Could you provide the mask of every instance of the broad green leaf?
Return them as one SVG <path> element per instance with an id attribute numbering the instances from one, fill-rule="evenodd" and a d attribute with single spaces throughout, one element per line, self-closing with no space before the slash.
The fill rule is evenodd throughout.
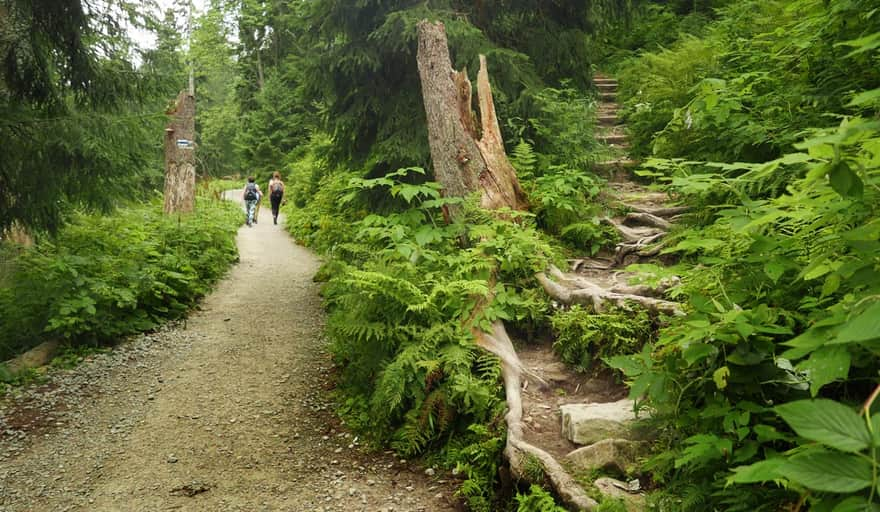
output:
<path id="1" fill-rule="evenodd" d="M 851 356 L 848 348 L 840 345 L 823 347 L 813 352 L 808 360 L 801 363 L 798 368 L 809 373 L 811 395 L 815 397 L 823 386 L 839 379 L 844 379 L 848 376 L 851 362 Z"/>
<path id="2" fill-rule="evenodd" d="M 689 365 L 692 365 L 698 361 L 699 361 L 717 353 L 718 349 L 712 345 L 701 343 L 692 343 L 682 351 L 682 356 Z"/>
<path id="3" fill-rule="evenodd" d="M 777 470 L 786 478 L 812 490 L 840 493 L 851 493 L 859 491 L 873 485 L 871 462 L 856 455 L 833 452 L 804 453 L 793 457 Z"/>
<path id="4" fill-rule="evenodd" d="M 841 277 L 839 273 L 834 273 L 827 276 L 822 288 L 822 297 L 826 297 L 831 295 L 836 292 L 839 288 L 841 283 Z"/>
<path id="5" fill-rule="evenodd" d="M 832 400 L 824 399 L 802 400 L 787 403 L 776 407 L 776 411 L 801 437 L 818 442 L 830 447 L 849 452 L 858 452 L 868 447 L 871 443 L 871 438 L 864 422 L 857 413 L 847 406 Z"/>
<path id="6" fill-rule="evenodd" d="M 809 280 L 815 279 L 824 275 L 831 271 L 832 269 L 829 265 L 822 263 L 811 267 L 807 269 L 803 275 L 803 279 L 808 281 Z"/>
<path id="7" fill-rule="evenodd" d="M 845 323 L 838 333 L 836 338 L 829 343 L 838 344 L 869 341 L 880 337 L 880 301 L 873 304 L 864 310 L 854 318 Z"/>
<path id="8" fill-rule="evenodd" d="M 831 168 L 828 175 L 831 186 L 837 193 L 844 197 L 862 197 L 864 185 L 858 175 L 850 169 L 849 165 L 844 161 L 840 161 Z"/>
<path id="9" fill-rule="evenodd" d="M 776 480 L 782 477 L 779 471 L 780 467 L 787 462 L 784 458 L 779 457 L 761 461 L 750 465 L 742 466 L 733 468 L 734 474 L 727 479 L 728 484 L 733 483 L 745 484 L 748 483 L 758 483 Z"/>
<path id="10" fill-rule="evenodd" d="M 832 509 L 832 512 L 876 512 L 880 509 L 880 505 L 867 501 L 864 497 L 858 496 L 853 496 L 843 500 Z"/>

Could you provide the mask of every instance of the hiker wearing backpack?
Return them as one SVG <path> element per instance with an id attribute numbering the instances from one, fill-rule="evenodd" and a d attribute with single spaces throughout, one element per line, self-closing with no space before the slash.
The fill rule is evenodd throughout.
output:
<path id="1" fill-rule="evenodd" d="M 254 176 L 249 176 L 248 181 L 243 191 L 243 199 L 245 204 L 246 214 L 246 222 L 249 227 L 255 222 L 254 214 L 255 208 L 262 194 L 258 186 L 255 182 Z"/>
<path id="2" fill-rule="evenodd" d="M 275 171 L 272 178 L 269 182 L 268 189 L 270 193 L 270 199 L 274 224 L 277 224 L 277 219 L 279 214 L 279 210 L 282 200 L 284 192 L 284 184 L 278 171 Z"/>

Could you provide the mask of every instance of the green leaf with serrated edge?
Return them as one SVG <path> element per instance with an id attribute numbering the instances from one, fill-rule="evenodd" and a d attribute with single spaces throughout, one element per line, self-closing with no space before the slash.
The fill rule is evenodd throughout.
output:
<path id="1" fill-rule="evenodd" d="M 792 457 L 777 470 L 786 478 L 812 490 L 840 493 L 851 493 L 859 491 L 873 485 L 871 462 L 856 455 L 834 452 L 803 453 Z"/>
<path id="2" fill-rule="evenodd" d="M 702 343 L 692 343 L 682 351 L 682 356 L 689 365 L 693 365 L 695 363 L 712 355 L 717 354 L 718 350 L 715 346 Z"/>
<path id="3" fill-rule="evenodd" d="M 799 369 L 809 373 L 811 395 L 816 396 L 822 387 L 838 379 L 843 379 L 848 376 L 851 362 L 851 354 L 845 346 L 838 345 L 822 347 L 812 353 L 809 359 L 798 365 Z"/>
<path id="4" fill-rule="evenodd" d="M 871 443 L 871 439 L 864 421 L 849 407 L 829 399 L 818 399 L 814 400 L 802 400 L 791 402 L 775 407 L 775 411 L 785 420 L 798 435 L 807 439 L 818 442 L 830 447 L 849 452 L 858 452 L 868 447 Z"/>
<path id="5" fill-rule="evenodd" d="M 876 302 L 844 324 L 834 339 L 829 342 L 832 344 L 837 344 L 868 341 L 880 337 L 880 302 Z"/>
<path id="6" fill-rule="evenodd" d="M 727 478 L 727 484 L 737 483 L 740 484 L 754 483 L 758 483 L 777 480 L 783 476 L 779 472 L 779 468 L 786 463 L 786 459 L 780 457 L 771 459 L 760 461 L 750 465 L 736 467 L 731 470 L 735 473 Z"/>

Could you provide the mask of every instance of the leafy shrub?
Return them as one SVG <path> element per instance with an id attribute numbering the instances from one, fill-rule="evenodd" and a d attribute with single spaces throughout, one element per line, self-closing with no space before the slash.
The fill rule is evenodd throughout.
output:
<path id="1" fill-rule="evenodd" d="M 218 280 L 237 257 L 234 236 L 241 219 L 239 210 L 233 204 L 199 200 L 197 214 L 180 218 L 163 215 L 161 202 L 121 209 L 111 216 L 78 215 L 52 239 L 45 240 L 19 254 L 11 274 L 5 278 L 8 285 L 0 289 L 0 359 L 34 346 L 44 339 L 61 337 L 75 343 L 96 343 L 110 341 L 123 335 L 152 328 L 167 319 L 179 317 Z"/>
<path id="2" fill-rule="evenodd" d="M 755 1 L 734 3 L 718 11 L 720 15 L 703 38 L 685 36 L 667 50 L 646 53 L 621 68 L 622 97 L 626 99 L 626 118 L 635 148 L 652 148 L 655 155 L 665 157 L 685 157 L 695 160 L 762 162 L 788 152 L 807 128 L 832 126 L 837 121 L 829 113 L 842 113 L 856 105 L 848 104 L 854 91 L 871 89 L 880 83 L 880 72 L 867 51 L 856 49 L 847 40 L 859 41 L 877 29 L 877 20 L 868 13 L 870 2 L 860 0 L 831 5 L 819 0 L 800 0 L 795 2 Z"/>
<path id="3" fill-rule="evenodd" d="M 847 465 L 848 456 L 811 445 L 811 434 L 805 435 L 799 417 L 852 417 L 839 406 L 799 400 L 820 395 L 844 404 L 860 402 L 873 393 L 880 357 L 877 351 L 880 281 L 877 265 L 880 243 L 878 212 L 880 131 L 874 122 L 853 117 L 833 129 L 821 130 L 796 146 L 802 150 L 763 164 L 746 166 L 742 175 L 704 174 L 674 179 L 671 186 L 685 194 L 701 194 L 707 182 L 731 191 L 740 201 L 717 208 L 708 226 L 681 231 L 666 251 L 682 254 L 691 267 L 685 271 L 680 291 L 688 297 L 690 313 L 661 331 L 657 343 L 636 356 L 610 358 L 609 363 L 625 372 L 631 384 L 631 397 L 647 400 L 665 426 L 665 449 L 649 463 L 658 481 L 669 480 L 668 489 L 692 496 L 690 511 L 716 507 L 732 510 L 776 510 L 802 490 L 804 500 L 819 510 L 829 510 L 842 503 L 862 503 L 871 497 L 862 487 L 842 486 L 833 491 L 800 472 L 804 462 L 840 461 L 840 468 L 866 479 L 865 464 Z M 769 198 L 749 195 L 776 172 L 795 177 L 784 195 Z M 730 482 L 749 486 L 748 492 L 723 486 L 728 470 L 742 465 Z M 752 485 L 765 479 L 785 484 L 781 487 Z M 805 440 L 793 436 L 787 424 Z M 790 416 L 795 407 L 801 416 Z"/>

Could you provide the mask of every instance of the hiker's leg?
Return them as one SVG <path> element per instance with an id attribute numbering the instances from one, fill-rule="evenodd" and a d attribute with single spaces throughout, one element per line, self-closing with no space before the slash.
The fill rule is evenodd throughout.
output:
<path id="1" fill-rule="evenodd" d="M 270 197 L 272 210 L 273 218 L 277 225 L 277 218 L 279 214 L 279 210 L 281 201 L 281 197 L 277 196 Z"/>
<path id="2" fill-rule="evenodd" d="M 250 227 L 253 221 L 254 215 L 255 200 L 246 200 L 247 218 L 247 223 Z"/>

